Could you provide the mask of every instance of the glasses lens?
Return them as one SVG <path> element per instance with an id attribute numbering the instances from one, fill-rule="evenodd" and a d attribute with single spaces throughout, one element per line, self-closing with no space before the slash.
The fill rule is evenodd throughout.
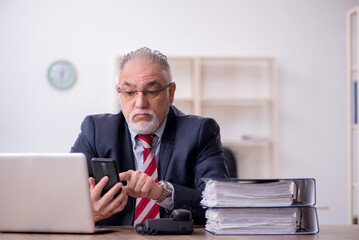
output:
<path id="1" fill-rule="evenodd" d="M 146 97 L 153 98 L 157 97 L 161 91 L 161 89 L 148 89 L 147 91 L 147 89 L 143 91 L 143 93 Z"/>
<path id="2" fill-rule="evenodd" d="M 164 90 L 170 86 L 170 83 L 163 88 L 161 88 L 151 87 L 141 91 L 136 90 L 132 88 L 125 87 L 121 89 L 120 88 L 120 93 L 122 94 L 125 99 L 131 99 L 136 96 L 139 92 L 142 92 L 144 96 L 149 98 L 151 99 L 156 97 Z"/>
<path id="3" fill-rule="evenodd" d="M 124 88 L 120 90 L 120 92 L 123 96 L 124 97 L 127 99 L 129 99 L 133 98 L 136 94 L 137 91 L 133 90 L 135 89 L 128 88 Z"/>

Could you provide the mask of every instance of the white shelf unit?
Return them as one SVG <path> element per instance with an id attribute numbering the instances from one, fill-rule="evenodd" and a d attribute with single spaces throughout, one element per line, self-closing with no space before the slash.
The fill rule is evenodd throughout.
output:
<path id="1" fill-rule="evenodd" d="M 359 144 L 358 105 L 358 86 L 359 52 L 358 44 L 359 22 L 359 7 L 356 7 L 348 11 L 347 16 L 347 54 L 348 58 L 347 63 L 348 68 L 347 69 L 348 100 L 348 118 L 349 122 L 348 127 L 348 140 L 349 144 L 348 155 L 348 187 L 349 196 L 348 223 L 354 223 L 355 219 L 358 221 L 359 209 L 359 150 Z"/>
<path id="2" fill-rule="evenodd" d="M 176 82 L 177 87 L 174 105 L 187 114 L 195 114 L 214 118 L 220 125 L 223 145 L 230 148 L 235 154 L 237 161 L 237 173 L 240 178 L 268 178 L 277 176 L 278 163 L 277 150 L 278 113 L 277 100 L 277 68 L 275 58 L 237 58 L 201 57 L 168 57 L 171 68 L 174 82 Z"/>

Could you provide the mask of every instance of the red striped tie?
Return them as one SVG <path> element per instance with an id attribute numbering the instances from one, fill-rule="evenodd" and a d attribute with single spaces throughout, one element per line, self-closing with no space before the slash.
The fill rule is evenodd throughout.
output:
<path id="1" fill-rule="evenodd" d="M 157 167 L 155 158 L 154 151 L 152 151 L 152 140 L 155 135 L 138 135 L 138 138 L 142 141 L 143 145 L 143 166 L 144 172 L 150 176 L 154 179 L 156 183 L 158 182 Z M 143 224 L 146 219 L 152 219 L 159 218 L 159 206 L 155 203 L 157 201 L 146 198 L 136 198 L 136 204 L 134 221 L 134 225 L 139 223 Z"/>

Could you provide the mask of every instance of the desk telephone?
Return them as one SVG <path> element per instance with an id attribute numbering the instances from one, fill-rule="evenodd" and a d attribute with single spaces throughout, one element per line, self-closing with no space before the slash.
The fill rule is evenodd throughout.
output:
<path id="1" fill-rule="evenodd" d="M 134 229 L 139 233 L 143 235 L 147 233 L 151 235 L 162 234 L 191 234 L 193 231 L 193 224 L 192 215 L 189 210 L 181 209 L 176 209 L 171 212 L 170 218 L 154 219 L 149 219 L 145 220 L 144 224 L 137 224 Z"/>

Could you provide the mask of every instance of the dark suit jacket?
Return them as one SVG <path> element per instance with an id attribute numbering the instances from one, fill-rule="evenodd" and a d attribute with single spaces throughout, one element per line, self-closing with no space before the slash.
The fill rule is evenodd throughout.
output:
<path id="1" fill-rule="evenodd" d="M 213 119 L 190 115 L 185 115 L 173 106 L 170 106 L 166 124 L 162 139 L 158 167 L 158 179 L 167 181 L 173 184 L 175 189 L 174 202 L 174 209 L 181 208 L 191 210 L 195 224 L 204 224 L 205 220 L 204 216 L 205 210 L 200 206 L 201 194 L 206 184 L 200 178 L 224 178 L 228 177 L 228 172 L 220 139 L 220 133 L 219 126 Z M 112 158 L 117 160 L 117 164 L 120 172 L 126 171 L 135 168 L 133 150 L 127 123 L 122 112 L 115 114 L 106 114 L 87 116 L 84 120 L 81 126 L 81 132 L 70 152 L 83 152 L 87 157 L 89 171 L 89 175 L 93 177 L 92 168 L 90 162 L 93 157 L 97 157 Z M 128 203 L 122 212 L 116 214 L 107 219 L 99 221 L 98 225 L 133 225 L 133 221 L 135 205 L 135 199 L 129 197 Z M 170 212 L 160 207 L 161 211 L 161 217 L 168 217 Z"/>

